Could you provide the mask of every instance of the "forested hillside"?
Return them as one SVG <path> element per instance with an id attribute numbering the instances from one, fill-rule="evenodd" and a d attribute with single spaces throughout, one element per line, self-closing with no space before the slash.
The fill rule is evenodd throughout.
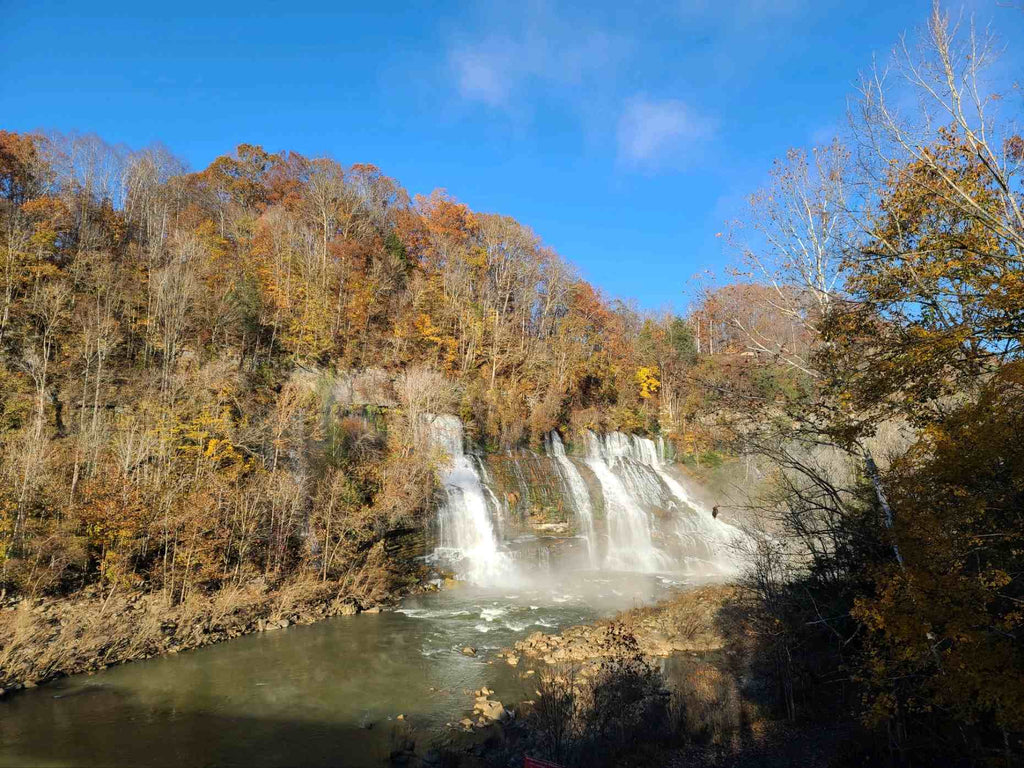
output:
<path id="1" fill-rule="evenodd" d="M 696 361 L 697 339 L 689 323 L 675 316 L 652 317 L 603 297 L 530 230 L 507 216 L 476 213 L 441 192 L 415 200 L 374 166 L 341 164 L 247 145 L 192 174 L 161 147 L 132 152 L 88 135 L 0 135 L 3 303 L 0 313 L 2 396 L 2 589 L 58 593 L 94 580 L 163 589 L 178 600 L 191 589 L 305 568 L 329 577 L 348 570 L 389 530 L 415 522 L 430 505 L 433 477 L 431 453 L 414 439 L 417 414 L 433 410 L 459 413 L 478 442 L 503 449 L 537 443 L 552 429 L 670 430 L 692 450 L 705 449 L 708 439 L 693 421 L 697 404 L 685 373 Z M 378 382 L 369 398 L 338 395 L 353 376 Z M 370 411 L 383 431 L 366 427 Z"/>
<path id="2" fill-rule="evenodd" d="M 0 589 L 4 595 L 65 595 L 90 585 L 158 593 L 171 604 L 258 579 L 274 585 L 296 576 L 390 590 L 404 578 L 388 555 L 389 535 L 420 525 L 433 507 L 441 458 L 420 434 L 422 413 L 458 413 L 474 441 L 494 451 L 538 446 L 552 429 L 571 439 L 586 428 L 662 435 L 684 461 L 700 466 L 742 456 L 750 486 L 729 498 L 730 513 L 751 520 L 745 642 L 753 647 L 747 679 L 762 680 L 782 718 L 857 724 L 866 758 L 914 764 L 1014 765 L 1024 750 L 1024 141 L 1018 131 L 1020 93 L 995 93 L 990 66 L 1001 43 L 953 23 L 936 8 L 920 41 L 899 46 L 890 65 L 863 78 L 845 139 L 783 157 L 726 239 L 740 260 L 733 282 L 708 288 L 686 316 L 645 312 L 602 295 L 527 227 L 501 214 L 476 212 L 440 191 L 414 199 L 373 165 L 350 165 L 245 144 L 194 173 L 159 146 L 133 152 L 90 135 L 0 134 Z"/>

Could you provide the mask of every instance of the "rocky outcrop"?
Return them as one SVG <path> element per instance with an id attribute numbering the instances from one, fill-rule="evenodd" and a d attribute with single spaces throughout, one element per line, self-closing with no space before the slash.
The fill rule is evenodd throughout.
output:
<path id="1" fill-rule="evenodd" d="M 512 666 L 518 665 L 524 656 L 548 664 L 575 663 L 598 659 L 620 652 L 614 636 L 613 624 L 623 626 L 635 637 L 640 652 L 649 657 L 665 657 L 681 651 L 705 652 L 722 648 L 725 642 L 719 619 L 721 607 L 738 596 L 738 587 L 715 585 L 683 592 L 670 600 L 655 606 L 635 609 L 620 615 L 615 620 L 572 627 L 558 634 L 534 633 L 499 654 Z"/>

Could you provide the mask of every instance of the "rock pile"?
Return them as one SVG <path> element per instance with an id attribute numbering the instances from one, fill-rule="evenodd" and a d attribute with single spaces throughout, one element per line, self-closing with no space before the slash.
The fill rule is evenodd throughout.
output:
<path id="1" fill-rule="evenodd" d="M 635 636 L 641 653 L 651 657 L 665 657 L 681 651 L 707 651 L 722 648 L 723 640 L 718 619 L 722 607 L 738 595 L 737 588 L 730 586 L 708 586 L 681 593 L 672 599 L 656 606 L 633 609 L 617 617 L 614 622 L 624 625 Z M 575 626 L 553 635 L 536 632 L 498 654 L 510 665 L 517 666 L 523 656 L 538 659 L 549 665 L 582 662 L 601 658 L 616 651 L 612 636 L 612 622 L 606 621 L 595 624 Z"/>

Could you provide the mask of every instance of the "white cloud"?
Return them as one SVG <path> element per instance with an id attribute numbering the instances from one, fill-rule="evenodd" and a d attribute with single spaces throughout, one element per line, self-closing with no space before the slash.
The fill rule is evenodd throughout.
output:
<path id="1" fill-rule="evenodd" d="M 529 87 L 551 88 L 582 85 L 610 72 L 625 56 L 631 44 L 626 38 L 587 25 L 585 21 L 570 19 L 557 13 L 554 8 L 542 3 L 531 3 L 511 14 L 504 11 L 484 25 L 491 29 L 505 29 L 502 33 L 470 38 L 464 33 L 459 41 L 449 45 L 447 59 L 459 95 L 466 100 L 482 102 L 492 107 L 511 108 L 519 93 Z"/>
<path id="2" fill-rule="evenodd" d="M 714 127 L 713 121 L 694 113 L 683 101 L 672 99 L 657 101 L 640 96 L 628 101 L 618 123 L 618 147 L 620 160 L 631 166 L 649 168 L 666 165 L 676 165 L 689 159 L 695 146 L 711 137 Z"/>
<path id="3" fill-rule="evenodd" d="M 451 65 L 455 73 L 459 93 L 466 99 L 481 101 L 493 107 L 498 107 L 507 104 L 515 79 L 513 69 L 505 59 L 480 50 L 465 49 L 452 52 L 450 56 Z"/>

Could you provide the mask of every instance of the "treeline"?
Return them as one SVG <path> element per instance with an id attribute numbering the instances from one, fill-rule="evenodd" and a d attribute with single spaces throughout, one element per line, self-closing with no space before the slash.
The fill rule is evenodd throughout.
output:
<path id="1" fill-rule="evenodd" d="M 775 165 L 767 187 L 751 197 L 750 213 L 732 235 L 746 274 L 736 284 L 709 291 L 696 311 L 716 348 L 733 352 L 733 373 L 707 390 L 718 392 L 717 421 L 733 439 L 733 450 L 754 459 L 766 479 L 746 504 L 757 525 L 750 555 L 755 676 L 773 681 L 773 700 L 781 715 L 814 723 L 859 723 L 849 761 L 917 765 L 1019 765 L 1024 753 L 1024 255 L 1024 142 L 1015 129 L 1020 99 L 993 91 L 996 40 L 952 21 L 936 7 L 921 38 L 900 43 L 888 65 L 865 76 L 851 114 L 849 140 L 790 154 Z M 794 387 L 774 373 L 770 398 L 758 394 L 757 377 L 782 365 L 794 372 Z"/>
<path id="2" fill-rule="evenodd" d="M 506 216 L 476 213 L 440 191 L 415 200 L 378 169 L 245 145 L 194 174 L 159 145 L 135 152 L 89 135 L 0 134 L 0 592 L 63 592 L 94 580 L 162 590 L 178 601 L 192 590 L 307 571 L 332 579 L 380 561 L 384 534 L 419 522 L 431 505 L 437 459 L 420 439 L 420 413 L 458 412 L 474 440 L 497 449 L 540 444 L 548 430 L 617 429 L 670 434 L 689 451 L 707 450 L 718 438 L 700 420 L 701 399 L 691 380 L 701 331 L 685 318 L 644 314 L 601 295 L 526 227 Z M 383 383 L 377 396 L 338 398 L 336 381 L 362 375 Z"/>

